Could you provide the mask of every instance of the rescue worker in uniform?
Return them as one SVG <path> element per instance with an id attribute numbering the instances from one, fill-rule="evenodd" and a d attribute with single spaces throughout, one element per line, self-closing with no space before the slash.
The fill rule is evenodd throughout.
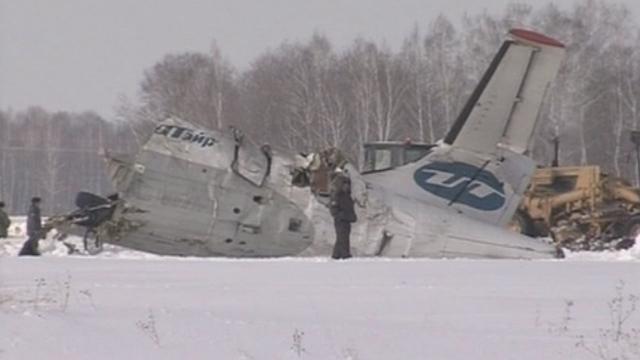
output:
<path id="1" fill-rule="evenodd" d="M 357 221 L 354 206 L 354 201 L 351 196 L 351 185 L 349 177 L 342 172 L 337 172 L 331 184 L 330 203 L 330 211 L 334 219 L 334 223 L 336 235 L 336 239 L 332 254 L 332 258 L 337 259 L 346 259 L 351 257 L 350 246 L 350 241 L 351 223 Z"/>
<path id="2" fill-rule="evenodd" d="M 5 203 L 1 201 L 0 202 L 0 238 L 7 238 L 8 234 L 8 230 L 11 224 L 11 221 L 4 209 L 5 205 Z"/>
<path id="3" fill-rule="evenodd" d="M 20 251 L 19 255 L 39 256 L 38 243 L 42 235 L 42 227 L 40 207 L 41 198 L 37 197 L 33 197 L 28 211 L 27 222 L 27 232 L 28 238 Z"/>

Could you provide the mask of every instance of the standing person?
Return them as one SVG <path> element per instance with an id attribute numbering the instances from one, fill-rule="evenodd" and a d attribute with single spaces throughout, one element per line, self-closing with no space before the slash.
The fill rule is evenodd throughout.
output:
<path id="1" fill-rule="evenodd" d="M 8 230 L 11 224 L 11 221 L 4 209 L 5 205 L 5 203 L 1 201 L 0 202 L 0 238 L 7 238 L 8 234 Z"/>
<path id="2" fill-rule="evenodd" d="M 40 207 L 41 198 L 37 197 L 33 197 L 28 211 L 27 222 L 27 232 L 28 238 L 19 253 L 20 256 L 26 255 L 35 256 L 39 256 L 38 243 L 42 235 L 41 233 L 42 227 Z"/>
<path id="3" fill-rule="evenodd" d="M 332 254 L 332 258 L 337 259 L 346 259 L 351 257 L 350 246 L 350 241 L 351 223 L 357 221 L 354 206 L 354 202 L 351 196 L 351 185 L 349 177 L 341 172 L 337 172 L 333 180 L 331 186 L 331 195 L 330 210 L 333 217 L 336 235 L 336 239 Z"/>

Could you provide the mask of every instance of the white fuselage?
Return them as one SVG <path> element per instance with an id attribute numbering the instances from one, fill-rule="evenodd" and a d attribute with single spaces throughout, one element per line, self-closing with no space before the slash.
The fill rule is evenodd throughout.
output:
<path id="1" fill-rule="evenodd" d="M 352 225 L 351 244 L 353 253 L 360 256 L 415 257 L 429 257 L 433 258 L 454 257 L 500 258 L 552 258 L 558 256 L 554 246 L 539 239 L 530 238 L 498 226 L 465 216 L 460 210 L 450 207 L 444 208 L 431 204 L 425 199 L 418 199 L 401 194 L 400 190 L 411 191 L 404 188 L 391 188 L 382 186 L 376 182 L 377 176 L 362 176 L 351 174 L 353 189 L 353 195 L 357 202 L 356 209 L 358 221 Z M 327 255 L 335 239 L 332 218 L 325 206 L 313 199 L 307 212 L 315 228 L 314 243 L 302 255 Z"/>
<path id="2" fill-rule="evenodd" d="M 255 145 L 246 143 L 239 152 L 233 140 L 224 133 L 210 132 L 208 136 L 216 141 L 212 147 L 173 136 L 157 133 L 124 172 L 116 171 L 115 184 L 124 201 L 143 211 L 122 215 L 129 223 L 141 225 L 117 238 L 107 238 L 103 241 L 154 253 L 171 255 L 251 257 L 292 256 L 325 256 L 330 254 L 335 238 L 332 219 L 326 206 L 326 198 L 317 197 L 307 188 L 293 186 L 291 170 L 304 165 L 305 158 L 275 152 L 268 162 L 260 162 Z M 461 208 L 448 207 L 439 199 L 424 191 L 412 177 L 416 168 L 422 165 L 418 163 L 382 173 L 362 176 L 349 165 L 358 220 L 353 226 L 351 241 L 353 253 L 360 256 L 419 257 L 490 257 L 521 258 L 554 257 L 556 248 L 548 244 L 510 232 L 505 229 L 461 214 Z M 171 125 L 160 125 L 160 130 L 171 126 L 179 128 L 188 126 L 175 120 Z M 486 196 L 491 194 L 480 188 L 475 195 Z M 239 154 L 239 166 L 232 166 L 235 154 Z M 252 155 L 242 159 L 243 152 Z"/>
<path id="3" fill-rule="evenodd" d="M 555 246 L 508 231 L 504 226 L 511 220 L 529 183 L 536 165 L 527 155 L 545 95 L 565 55 L 565 46 L 558 41 L 528 30 L 512 29 L 454 123 L 438 147 L 416 162 L 383 172 L 361 175 L 354 168 L 346 167 L 352 182 L 352 196 L 356 199 L 358 220 L 353 226 L 351 245 L 355 254 L 361 256 L 523 258 L 550 258 L 558 255 Z M 303 157 L 274 153 L 270 147 L 253 144 L 238 132 L 225 133 L 205 130 L 177 118 L 169 118 L 159 124 L 130 167 L 114 177 L 116 188 L 124 201 L 143 211 L 128 215 L 133 230 L 105 241 L 162 254 L 179 255 L 256 257 L 330 254 L 335 237 L 332 219 L 325 205 L 327 199 L 313 195 L 310 189 L 294 187 L 294 172 L 302 169 L 311 170 Z M 324 161 L 325 168 L 336 167 L 337 161 Z"/>

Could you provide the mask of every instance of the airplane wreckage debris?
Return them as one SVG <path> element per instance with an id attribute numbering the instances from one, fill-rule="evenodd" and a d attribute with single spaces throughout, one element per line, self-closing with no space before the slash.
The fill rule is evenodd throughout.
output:
<path id="1" fill-rule="evenodd" d="M 350 176 L 358 220 L 352 227 L 351 244 L 354 256 L 375 257 L 557 258 L 563 252 L 553 244 L 509 231 L 507 227 L 535 170 L 535 164 L 526 154 L 546 90 L 555 77 L 565 53 L 564 45 L 543 35 L 526 30 L 512 29 L 446 137 L 423 156 L 407 164 L 378 171 L 360 173 L 337 150 L 332 149 L 310 156 L 287 154 L 266 145 L 258 146 L 237 131 L 208 131 L 173 116 L 158 124 L 148 141 L 135 156 L 107 156 L 107 167 L 117 195 L 107 198 L 81 192 L 76 199 L 77 212 L 50 219 L 46 227 L 83 236 L 88 247 L 98 251 L 103 242 L 163 255 L 249 257 L 304 256 L 328 256 L 335 240 L 332 218 L 326 206 L 330 174 L 338 168 Z"/>

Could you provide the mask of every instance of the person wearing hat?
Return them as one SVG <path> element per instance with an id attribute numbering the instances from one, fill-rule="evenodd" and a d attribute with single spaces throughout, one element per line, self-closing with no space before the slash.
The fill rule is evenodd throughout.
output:
<path id="1" fill-rule="evenodd" d="M 334 223 L 336 235 L 336 239 L 332 254 L 332 258 L 337 259 L 346 259 L 351 257 L 350 246 L 350 241 L 351 223 L 357 221 L 354 206 L 354 201 L 351 196 L 351 184 L 348 175 L 341 171 L 337 171 L 331 184 L 330 201 L 330 211 L 334 219 Z"/>
<path id="2" fill-rule="evenodd" d="M 20 251 L 19 255 L 22 256 L 26 255 L 33 256 L 41 255 L 38 249 L 38 242 L 42 235 L 41 231 L 42 227 L 40 205 L 41 201 L 41 197 L 33 197 L 28 211 L 27 222 L 27 232 L 28 238 Z"/>
<path id="3" fill-rule="evenodd" d="M 4 209 L 5 205 L 5 203 L 1 201 L 0 202 L 0 238 L 7 238 L 8 234 L 8 229 L 11 224 L 11 221 Z"/>

